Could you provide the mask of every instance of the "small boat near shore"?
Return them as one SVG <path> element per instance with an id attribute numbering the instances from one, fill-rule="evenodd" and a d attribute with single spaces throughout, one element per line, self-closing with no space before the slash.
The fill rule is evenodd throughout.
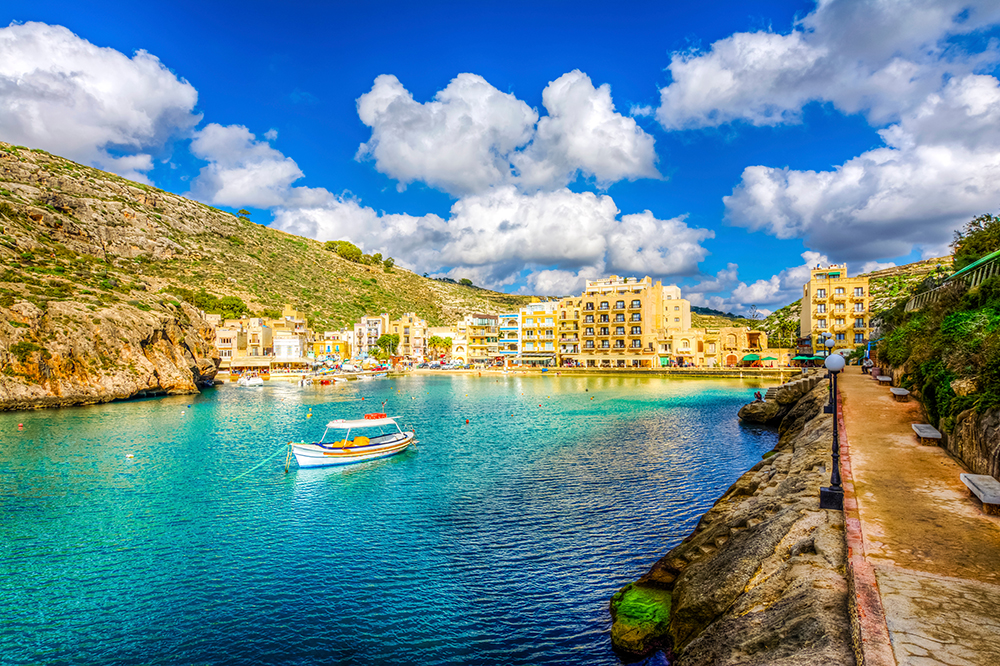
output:
<path id="1" fill-rule="evenodd" d="M 319 442 L 289 442 L 289 455 L 293 455 L 300 468 L 305 468 L 353 464 L 393 456 L 406 450 L 414 441 L 414 431 L 402 431 L 394 418 L 383 413 L 365 414 L 364 419 L 330 421 Z M 343 431 L 343 438 L 332 442 L 325 442 L 327 434 L 331 430 L 338 432 Z M 286 457 L 286 470 L 290 461 Z"/>
<path id="2" fill-rule="evenodd" d="M 237 380 L 237 386 L 250 387 L 263 387 L 264 381 L 261 377 L 255 376 L 250 377 L 242 376 Z"/>

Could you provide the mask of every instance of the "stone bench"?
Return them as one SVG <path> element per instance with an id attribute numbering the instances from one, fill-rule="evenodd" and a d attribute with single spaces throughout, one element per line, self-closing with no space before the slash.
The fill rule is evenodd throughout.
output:
<path id="1" fill-rule="evenodd" d="M 961 473 L 960 478 L 970 491 L 982 501 L 984 513 L 991 515 L 1000 515 L 1000 483 L 994 477 L 987 475 L 978 475 Z"/>
<path id="2" fill-rule="evenodd" d="M 908 400 L 909 391 L 905 389 L 899 388 L 890 388 L 890 391 L 896 401 L 907 402 Z"/>
<path id="3" fill-rule="evenodd" d="M 883 375 L 880 375 L 876 377 L 880 385 L 889 385 L 892 381 L 892 377 Z"/>
<path id="4" fill-rule="evenodd" d="M 937 444 L 936 440 L 940 440 L 942 435 L 939 431 L 928 424 L 912 424 L 912 427 L 921 443 Z"/>

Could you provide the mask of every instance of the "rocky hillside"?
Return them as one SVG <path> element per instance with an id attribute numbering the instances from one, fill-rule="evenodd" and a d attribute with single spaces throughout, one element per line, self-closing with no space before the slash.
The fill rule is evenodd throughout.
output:
<path id="1" fill-rule="evenodd" d="M 947 256 L 880 270 L 865 274 L 869 277 L 873 311 L 878 315 L 909 299 L 922 282 L 931 277 L 944 277 L 952 272 L 953 257 Z"/>
<path id="2" fill-rule="evenodd" d="M 289 301 L 308 313 L 314 327 L 320 330 L 348 324 L 364 314 L 416 312 L 435 325 L 471 311 L 499 312 L 520 306 L 528 299 L 420 277 L 404 269 L 362 265 L 342 258 L 315 241 L 286 234 L 187 199 L 39 151 L 0 143 L 0 363 L 0 409 L 102 401 L 144 393 L 195 391 L 197 383 L 214 375 L 209 331 L 197 311 L 175 294 L 205 291 L 220 297 L 238 297 L 255 313 L 275 312 Z"/>

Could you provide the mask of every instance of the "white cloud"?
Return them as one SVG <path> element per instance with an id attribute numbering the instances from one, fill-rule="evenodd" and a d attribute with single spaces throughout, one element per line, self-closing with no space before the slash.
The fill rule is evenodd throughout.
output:
<path id="1" fill-rule="evenodd" d="M 693 274 L 707 253 L 699 242 L 712 236 L 711 231 L 689 228 L 681 218 L 658 220 L 649 212 L 619 217 L 617 206 L 609 196 L 561 190 L 523 194 L 510 185 L 461 199 L 454 204 L 447 219 L 432 215 L 421 217 L 379 214 L 351 199 L 330 196 L 322 205 L 278 208 L 272 227 L 321 240 L 349 239 L 367 252 L 378 251 L 419 272 L 444 270 L 448 276 L 469 277 L 482 286 L 498 287 L 508 285 L 526 276 L 527 283 L 548 293 L 568 293 L 567 286 L 583 284 L 581 280 L 610 272 L 660 276 Z"/>
<path id="2" fill-rule="evenodd" d="M 859 275 L 895 267 L 897 265 L 892 262 L 887 262 L 869 261 L 862 265 L 854 274 Z"/>
<path id="3" fill-rule="evenodd" d="M 742 120 L 758 126 L 797 121 L 802 107 L 811 101 L 829 102 L 846 114 L 865 112 L 874 123 L 892 121 L 940 88 L 942 80 L 971 73 L 984 64 L 998 61 L 995 45 L 977 53 L 964 53 L 948 41 L 951 37 L 970 34 L 1000 21 L 1000 6 L 993 0 L 866 0 L 825 0 L 786 36 L 769 32 L 737 33 L 714 43 L 707 52 L 674 53 L 669 66 L 672 82 L 662 89 L 657 118 L 668 129 L 707 127 Z"/>
<path id="4" fill-rule="evenodd" d="M 752 230 L 762 230 L 779 238 L 803 238 L 809 246 L 840 259 L 866 260 L 905 255 L 918 246 L 926 257 L 944 254 L 955 230 L 973 216 L 1000 207 L 1000 87 L 994 76 L 970 75 L 954 79 L 904 116 L 897 123 L 879 132 L 887 145 L 864 153 L 829 171 L 801 171 L 760 166 L 747 167 L 732 195 L 724 198 L 729 221 Z"/>
<path id="5" fill-rule="evenodd" d="M 382 75 L 376 78 L 372 90 L 358 98 L 358 113 L 362 122 L 372 128 L 372 138 L 358 150 L 358 158 L 374 157 L 376 169 L 399 181 L 402 186 L 414 181 L 421 181 L 456 195 L 480 191 L 509 178 L 510 167 L 507 155 L 530 140 L 537 113 L 513 95 L 501 92 L 476 74 L 460 74 L 435 96 L 434 100 L 423 104 L 416 102 L 394 75 Z"/>
<path id="6" fill-rule="evenodd" d="M 605 186 L 623 179 L 658 177 L 653 139 L 631 119 L 616 112 L 607 83 L 596 89 L 587 74 L 574 70 L 549 83 L 543 92 L 543 103 L 549 115 L 539 119 L 538 113 L 512 94 L 500 92 L 477 74 L 460 74 L 429 102 L 419 104 L 394 75 L 377 76 L 371 91 L 358 98 L 358 117 L 373 130 L 371 139 L 359 148 L 357 159 L 374 158 L 376 169 L 397 180 L 401 188 L 417 180 L 457 196 L 485 193 L 488 188 L 514 184 L 526 191 L 559 189 L 582 174 Z"/>
<path id="7" fill-rule="evenodd" d="M 189 196 L 216 205 L 267 208 L 297 204 L 304 205 L 325 201 L 331 196 L 325 189 L 290 186 L 304 175 L 295 162 L 270 146 L 266 141 L 260 141 L 245 127 L 237 125 L 224 126 L 212 123 L 196 133 L 190 151 L 196 156 L 209 162 L 193 182 Z"/>
<path id="8" fill-rule="evenodd" d="M 802 254 L 803 264 L 785 269 L 767 279 L 759 279 L 749 284 L 742 281 L 737 282 L 737 264 L 729 264 L 726 269 L 719 272 L 714 279 L 706 280 L 684 290 L 685 296 L 695 305 L 716 309 L 724 312 L 747 313 L 751 305 L 757 306 L 760 313 L 765 315 L 772 311 L 774 307 L 781 307 L 801 298 L 802 286 L 809 281 L 811 268 L 820 264 L 825 265 L 829 264 L 828 257 L 816 252 L 807 251 Z M 728 292 L 728 293 L 710 295 L 709 292 Z"/>
<path id="9" fill-rule="evenodd" d="M 143 172 L 152 168 L 152 153 L 160 150 L 171 136 L 188 130 L 199 122 L 200 116 L 193 113 L 198 93 L 188 82 L 175 76 L 153 55 L 141 50 L 130 58 L 114 49 L 98 47 L 79 37 L 64 27 L 31 22 L 0 29 L 0 135 L 6 141 L 45 149 L 81 162 L 108 169 L 128 178 L 146 182 Z"/>
<path id="10" fill-rule="evenodd" d="M 575 179 L 578 172 L 595 178 L 602 188 L 623 179 L 654 178 L 659 176 L 655 167 L 656 157 L 653 138 L 637 126 L 635 119 L 616 113 L 608 83 L 595 88 L 589 77 L 577 69 L 549 83 L 543 92 L 543 104 L 549 114 L 540 119 L 531 145 L 511 158 L 518 173 L 516 183 L 526 190 L 560 188 Z"/>

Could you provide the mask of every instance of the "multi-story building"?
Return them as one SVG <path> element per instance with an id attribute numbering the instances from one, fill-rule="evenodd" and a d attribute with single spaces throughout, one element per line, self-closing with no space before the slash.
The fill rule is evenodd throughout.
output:
<path id="1" fill-rule="evenodd" d="M 561 366 L 572 366 L 578 363 L 577 358 L 580 352 L 581 339 L 580 334 L 580 314 L 582 299 L 577 297 L 563 298 L 558 304 L 556 333 L 558 339 L 557 364 Z"/>
<path id="2" fill-rule="evenodd" d="M 871 305 L 868 277 L 848 277 L 847 264 L 834 264 L 824 268 L 818 265 L 811 270 L 810 281 L 803 286 L 800 320 L 800 335 L 813 341 L 813 354 L 826 349 L 820 339 L 823 333 L 830 333 L 835 341 L 834 350 L 851 349 L 867 343 L 871 326 Z"/>
<path id="3" fill-rule="evenodd" d="M 505 366 L 516 364 L 520 350 L 521 327 L 519 313 L 504 313 L 498 316 L 498 355 L 503 358 Z"/>
<path id="4" fill-rule="evenodd" d="M 499 360 L 499 348 L 498 331 L 499 319 L 496 315 L 482 314 L 474 314 L 465 316 L 468 357 L 468 363 L 483 364 L 491 365 Z"/>
<path id="5" fill-rule="evenodd" d="M 455 323 L 451 328 L 451 336 L 452 342 L 450 355 L 453 362 L 465 364 L 469 363 L 469 349 L 468 338 L 469 320 L 468 316 Z"/>
<path id="6" fill-rule="evenodd" d="M 667 347 L 668 331 L 690 329 L 690 303 L 681 297 L 680 289 L 675 286 L 664 286 L 648 277 L 642 279 L 611 276 L 604 279 L 587 281 L 585 290 L 580 300 L 580 363 L 588 367 L 649 367 L 670 365 L 670 354 Z"/>
<path id="7" fill-rule="evenodd" d="M 397 354 L 415 362 L 421 362 L 425 360 L 428 352 L 427 348 L 428 330 L 427 322 L 412 313 L 404 313 L 400 318 L 389 323 L 390 334 L 399 335 L 399 343 L 397 349 Z"/>
<path id="8" fill-rule="evenodd" d="M 532 302 L 519 310 L 519 318 L 521 325 L 519 345 L 520 349 L 519 360 L 522 365 L 536 366 L 555 365 L 557 351 L 556 340 L 558 301 Z"/>
<path id="9" fill-rule="evenodd" d="M 340 331 L 325 331 L 321 339 L 316 340 L 313 344 L 315 359 L 322 361 L 341 361 L 351 358 L 351 340 L 353 337 L 353 330 L 349 329 L 345 329 Z"/>
<path id="10" fill-rule="evenodd" d="M 377 347 L 377 341 L 380 337 L 388 332 L 389 322 L 389 315 L 384 313 L 382 315 L 361 317 L 360 322 L 354 325 L 354 356 L 358 358 L 365 358 L 369 355 L 373 354 Z"/>

